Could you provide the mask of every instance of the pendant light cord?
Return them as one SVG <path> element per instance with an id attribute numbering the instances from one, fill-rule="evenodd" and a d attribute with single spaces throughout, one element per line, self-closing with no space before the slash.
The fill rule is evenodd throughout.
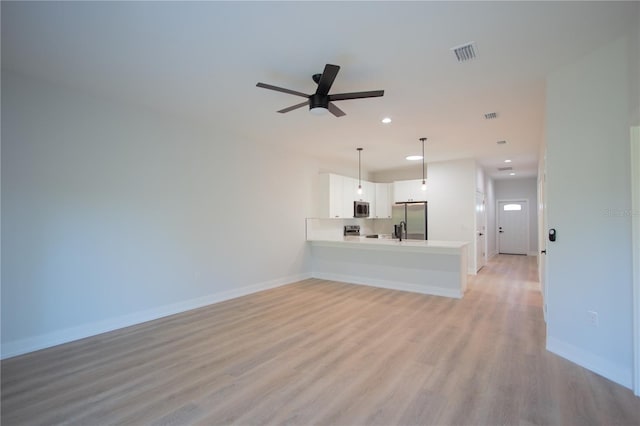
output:
<path id="1" fill-rule="evenodd" d="M 422 143 L 422 182 L 424 185 L 425 181 L 425 166 L 424 147 L 424 142 L 425 142 L 427 138 L 420 138 L 420 139 Z"/>
<path id="2" fill-rule="evenodd" d="M 363 148 L 357 148 L 358 152 L 359 162 L 359 183 L 358 187 L 361 188 L 361 153 Z"/>

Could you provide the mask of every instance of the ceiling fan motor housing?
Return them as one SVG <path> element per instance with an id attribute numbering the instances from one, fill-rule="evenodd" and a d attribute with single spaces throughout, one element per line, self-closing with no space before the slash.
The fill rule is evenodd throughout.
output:
<path id="1" fill-rule="evenodd" d="M 312 110 L 316 108 L 321 108 L 328 109 L 329 99 L 328 95 L 324 95 L 314 94 L 309 97 L 309 109 Z"/>

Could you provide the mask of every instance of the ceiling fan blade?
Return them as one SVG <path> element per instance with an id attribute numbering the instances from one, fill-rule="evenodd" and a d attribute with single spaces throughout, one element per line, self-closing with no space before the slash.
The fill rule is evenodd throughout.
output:
<path id="1" fill-rule="evenodd" d="M 318 87 L 315 94 L 326 96 L 328 93 L 335 79 L 340 68 L 339 66 L 330 64 L 326 64 L 324 70 L 318 83 Z"/>
<path id="2" fill-rule="evenodd" d="M 329 95 L 329 101 L 334 101 L 354 99 L 367 98 L 376 97 L 380 97 L 384 95 L 384 90 L 375 90 L 377 91 L 358 92 L 337 94 Z"/>
<path id="3" fill-rule="evenodd" d="M 347 115 L 339 108 L 334 104 L 330 102 L 329 104 L 328 102 L 328 109 L 334 116 L 339 117 Z"/>
<path id="4" fill-rule="evenodd" d="M 293 95 L 301 96 L 302 97 L 309 98 L 309 95 L 296 91 L 279 87 L 259 82 L 255 86 L 259 87 L 272 90 L 281 92 Z"/>
<path id="5" fill-rule="evenodd" d="M 304 106 L 308 106 L 308 101 L 306 101 L 299 104 L 294 105 L 290 107 L 277 111 L 277 112 L 281 113 L 285 113 L 302 107 Z"/>

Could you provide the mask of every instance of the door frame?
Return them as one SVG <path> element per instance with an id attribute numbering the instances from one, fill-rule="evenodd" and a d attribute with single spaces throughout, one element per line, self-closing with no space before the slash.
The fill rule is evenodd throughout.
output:
<path id="1" fill-rule="evenodd" d="M 496 199 L 496 213 L 495 218 L 496 224 L 495 228 L 496 242 L 496 248 L 499 255 L 500 253 L 499 220 L 500 216 L 500 211 L 499 206 L 501 202 L 508 203 L 515 203 L 515 202 L 524 204 L 526 228 L 526 251 L 525 255 L 530 255 L 530 225 L 529 204 L 528 199 L 522 198 L 518 198 L 514 199 Z"/>
<path id="2" fill-rule="evenodd" d="M 546 170 L 544 164 L 541 171 L 539 171 L 538 184 L 538 250 L 537 256 L 538 260 L 538 277 L 541 289 L 543 300 L 543 317 L 546 323 L 547 319 L 547 305 L 548 283 L 546 275 L 546 259 L 547 239 L 546 200 Z"/>
<path id="3" fill-rule="evenodd" d="M 481 197 L 482 199 L 482 210 L 483 208 L 482 217 L 482 223 L 478 224 L 477 217 L 477 211 L 474 219 L 475 225 L 475 229 L 476 237 L 474 242 L 475 248 L 476 263 L 477 263 L 477 256 L 478 246 L 477 248 L 478 232 L 480 231 L 483 232 L 484 239 L 483 240 L 483 245 L 482 249 L 483 253 L 483 260 L 482 265 L 476 264 L 476 269 L 476 273 L 483 267 L 487 264 L 487 222 L 487 218 L 486 205 L 487 207 L 486 197 L 484 193 L 479 191 L 476 191 L 475 205 L 477 210 L 478 202 L 478 198 Z M 479 230 L 479 224 L 481 229 Z"/>

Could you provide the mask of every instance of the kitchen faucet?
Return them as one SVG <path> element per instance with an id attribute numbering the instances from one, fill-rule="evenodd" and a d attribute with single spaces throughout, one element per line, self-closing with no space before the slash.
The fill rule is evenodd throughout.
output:
<path id="1" fill-rule="evenodd" d="M 405 221 L 401 221 L 398 226 L 399 226 L 399 241 L 402 241 L 402 236 L 403 230 L 404 228 L 405 236 L 405 240 L 406 238 L 406 223 Z"/>

